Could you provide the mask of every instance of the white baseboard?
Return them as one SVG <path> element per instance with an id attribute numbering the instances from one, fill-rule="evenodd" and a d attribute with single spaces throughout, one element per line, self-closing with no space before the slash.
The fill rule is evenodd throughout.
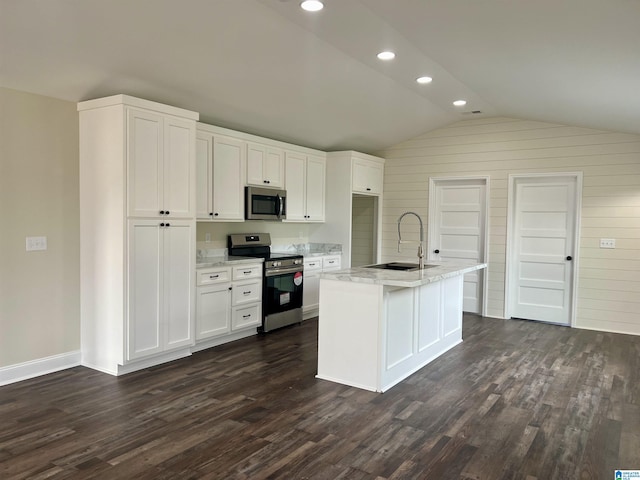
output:
<path id="1" fill-rule="evenodd" d="M 0 386 L 6 385 L 28 379 L 62 370 L 80 365 L 81 354 L 79 350 L 29 361 L 4 367 L 0 367 Z"/>

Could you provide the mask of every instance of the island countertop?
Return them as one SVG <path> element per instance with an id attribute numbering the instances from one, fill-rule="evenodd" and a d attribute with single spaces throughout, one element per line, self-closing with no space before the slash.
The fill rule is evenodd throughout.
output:
<path id="1" fill-rule="evenodd" d="M 474 271 L 486 268 L 487 263 L 479 263 L 452 261 L 444 262 L 428 262 L 425 266 L 432 266 L 423 270 L 409 271 L 402 271 L 372 268 L 365 266 L 327 272 L 323 272 L 319 277 L 322 279 L 361 283 L 402 287 L 417 287 Z"/>

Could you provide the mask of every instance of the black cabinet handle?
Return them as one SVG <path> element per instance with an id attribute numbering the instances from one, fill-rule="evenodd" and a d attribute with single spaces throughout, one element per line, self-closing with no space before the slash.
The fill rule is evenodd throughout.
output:
<path id="1" fill-rule="evenodd" d="M 210 212 L 209 215 L 212 216 L 215 214 L 212 212 Z"/>
<path id="2" fill-rule="evenodd" d="M 250 294 L 252 292 L 250 291 L 244 291 L 243 294 L 246 295 Z"/>
<path id="3" fill-rule="evenodd" d="M 252 316 L 249 314 L 247 315 L 243 315 L 243 318 L 249 318 Z"/>
<path id="4" fill-rule="evenodd" d="M 439 254 L 440 252 L 440 250 L 439 249 L 435 249 L 434 252 L 434 253 Z"/>
<path id="5" fill-rule="evenodd" d="M 367 187 L 366 189 L 367 191 L 371 191 L 371 188 Z"/>
<path id="6" fill-rule="evenodd" d="M 169 213 L 171 212 L 167 210 L 165 213 L 167 215 L 171 214 Z"/>
<path id="7" fill-rule="evenodd" d="M 567 261 L 571 261 L 572 260 L 572 256 L 567 256 L 566 259 Z"/>
<path id="8" fill-rule="evenodd" d="M 170 223 L 166 223 L 166 227 L 170 227 Z"/>
<path id="9" fill-rule="evenodd" d="M 229 288 L 228 286 L 228 290 L 231 291 L 232 289 L 231 285 Z"/>
<path id="10" fill-rule="evenodd" d="M 166 225 L 164 223 L 160 223 L 160 227 L 164 227 Z"/>
<path id="11" fill-rule="evenodd" d="M 163 211 L 162 209 L 159 213 L 162 215 L 166 214 L 165 213 L 164 209 Z"/>
<path id="12" fill-rule="evenodd" d="M 213 215 L 217 217 L 219 214 L 220 213 L 214 213 Z"/>

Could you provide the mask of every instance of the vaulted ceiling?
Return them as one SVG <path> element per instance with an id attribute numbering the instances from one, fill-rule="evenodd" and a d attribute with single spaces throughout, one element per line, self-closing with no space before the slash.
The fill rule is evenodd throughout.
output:
<path id="1" fill-rule="evenodd" d="M 198 111 L 204 122 L 325 150 L 353 149 L 371 153 L 425 132 L 462 119 L 499 115 L 640 134 L 640 0 L 325 0 L 325 9 L 314 14 L 301 10 L 297 0 L 0 0 L 0 86 L 75 101 L 122 93 Z M 376 59 L 377 52 L 393 49 L 396 59 L 385 62 Z M 420 85 L 414 80 L 423 74 L 434 78 L 430 84 Z M 464 108 L 451 105 L 457 99 L 468 100 Z"/>

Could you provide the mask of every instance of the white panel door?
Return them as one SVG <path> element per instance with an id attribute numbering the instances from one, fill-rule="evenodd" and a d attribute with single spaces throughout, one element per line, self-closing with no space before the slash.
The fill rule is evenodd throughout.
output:
<path id="1" fill-rule="evenodd" d="M 127 359 L 132 360 L 163 351 L 161 321 L 161 298 L 162 236 L 164 227 L 160 227 L 160 220 L 134 220 L 129 222 L 128 233 L 128 274 L 127 281 L 128 285 L 127 304 Z"/>
<path id="2" fill-rule="evenodd" d="M 215 136 L 213 147 L 213 213 L 211 217 L 215 220 L 244 220 L 244 180 L 245 176 L 243 170 L 246 163 L 246 147 L 244 142 L 231 138 Z"/>
<path id="3" fill-rule="evenodd" d="M 480 263 L 484 263 L 486 218 L 486 179 L 481 179 L 434 179 L 435 193 L 432 197 L 435 205 L 431 205 L 429 245 L 428 260 L 435 261 L 458 260 Z M 463 306 L 464 311 L 478 314 L 482 314 L 483 282 L 483 269 L 465 274 L 463 292 L 464 299 Z"/>
<path id="4" fill-rule="evenodd" d="M 196 142 L 196 217 L 199 219 L 210 219 L 213 217 L 212 204 L 212 189 L 213 175 L 212 168 L 213 136 L 198 131 Z"/>
<path id="5" fill-rule="evenodd" d="M 326 165 L 324 159 L 307 156 L 306 186 L 306 221 L 324 221 L 325 217 L 324 207 L 325 203 L 325 171 Z"/>
<path id="6" fill-rule="evenodd" d="M 193 186 L 195 179 L 195 121 L 169 117 L 165 119 L 164 131 L 163 180 L 163 207 L 170 217 L 177 218 L 192 218 L 194 214 L 194 198 Z"/>
<path id="7" fill-rule="evenodd" d="M 166 223 L 163 232 L 163 274 L 162 278 L 163 298 L 163 313 L 162 320 L 164 328 L 164 340 L 163 345 L 166 350 L 193 344 L 194 337 L 193 328 L 193 312 L 195 304 L 195 279 L 193 274 L 195 253 L 194 248 L 194 234 L 195 226 L 187 221 L 171 221 Z"/>
<path id="8" fill-rule="evenodd" d="M 163 130 L 164 120 L 162 116 L 148 112 L 132 109 L 127 109 L 127 187 L 128 215 L 135 217 L 158 217 L 163 209 L 162 202 L 163 166 Z"/>
<path id="9" fill-rule="evenodd" d="M 300 220 L 304 221 L 306 213 L 305 196 L 306 168 L 306 158 L 304 155 L 288 152 L 285 155 L 285 188 L 287 192 L 286 205 L 286 214 L 287 220 Z"/>
<path id="10" fill-rule="evenodd" d="M 512 317 L 563 324 L 570 324 L 571 295 L 576 217 L 576 178 L 572 176 L 515 178 L 512 233 L 513 237 L 513 255 L 511 259 L 510 288 L 510 313 Z"/>

